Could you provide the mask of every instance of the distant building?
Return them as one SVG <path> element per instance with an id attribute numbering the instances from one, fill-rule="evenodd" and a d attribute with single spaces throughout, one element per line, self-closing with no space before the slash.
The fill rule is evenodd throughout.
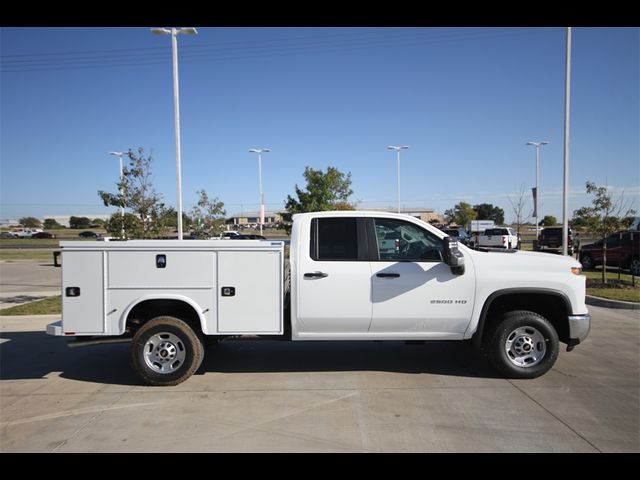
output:
<path id="1" fill-rule="evenodd" d="M 252 212 L 245 212 L 235 215 L 231 217 L 231 223 L 238 226 L 242 225 L 244 226 L 254 224 L 259 224 L 260 218 L 259 212 L 256 211 Z M 273 212 L 265 211 L 265 216 L 264 221 L 266 225 L 274 224 L 282 222 L 282 215 L 278 212 Z"/>
<path id="2" fill-rule="evenodd" d="M 18 219 L 14 219 L 2 218 L 4 219 L 0 219 L 0 228 L 11 228 L 16 227 L 20 225 Z"/>

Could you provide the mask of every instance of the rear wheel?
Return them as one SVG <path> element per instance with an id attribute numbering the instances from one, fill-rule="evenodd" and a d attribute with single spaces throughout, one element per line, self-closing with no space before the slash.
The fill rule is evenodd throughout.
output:
<path id="1" fill-rule="evenodd" d="M 188 324 L 181 320 L 170 316 L 161 316 L 148 321 L 138 330 L 133 339 L 131 353 L 131 363 L 134 371 L 146 384 L 158 386 L 170 386 L 179 384 L 189 378 L 201 365 L 204 355 L 203 345 L 199 337 Z"/>
<path id="2" fill-rule="evenodd" d="M 508 378 L 515 378 L 526 379 L 539 377 L 552 368 L 558 356 L 559 350 L 559 341 L 557 333 L 554 328 L 543 316 L 530 311 L 520 310 L 505 313 L 499 322 L 488 335 L 486 347 L 489 359 L 496 369 Z"/>

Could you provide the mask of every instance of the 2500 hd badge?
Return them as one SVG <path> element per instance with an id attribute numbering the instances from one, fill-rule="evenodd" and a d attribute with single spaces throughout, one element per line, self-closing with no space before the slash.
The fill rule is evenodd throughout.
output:
<path id="1" fill-rule="evenodd" d="M 466 304 L 468 300 L 454 300 L 446 299 L 444 300 L 431 300 L 430 303 L 433 304 Z"/>

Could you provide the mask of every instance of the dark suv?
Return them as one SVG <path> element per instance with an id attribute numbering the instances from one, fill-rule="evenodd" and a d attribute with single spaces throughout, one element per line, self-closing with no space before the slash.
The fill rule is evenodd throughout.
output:
<path id="1" fill-rule="evenodd" d="M 537 244 L 538 250 L 554 250 L 558 252 L 562 250 L 563 236 L 563 227 L 546 227 L 541 232 L 538 238 L 538 242 Z M 568 239 L 567 243 L 568 247 L 568 255 L 573 255 L 574 251 L 573 232 L 569 227 L 568 232 Z"/>
<path id="2" fill-rule="evenodd" d="M 619 267 L 630 270 L 635 275 L 640 275 L 640 232 L 636 231 L 622 231 L 609 236 L 606 240 L 607 254 L 607 266 Z M 602 239 L 592 244 L 585 245 L 580 249 L 579 258 L 585 270 L 591 269 L 597 265 L 602 265 L 604 257 L 604 243 Z"/>

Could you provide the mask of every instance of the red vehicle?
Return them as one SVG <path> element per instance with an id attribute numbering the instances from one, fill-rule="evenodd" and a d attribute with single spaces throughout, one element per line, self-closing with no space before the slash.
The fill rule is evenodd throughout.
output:
<path id="1" fill-rule="evenodd" d="M 640 232 L 636 231 L 623 231 L 611 235 L 606 239 L 607 259 L 607 266 L 618 267 L 629 270 L 635 275 L 640 275 Z M 585 270 L 591 269 L 598 265 L 602 265 L 604 258 L 604 243 L 602 239 L 594 243 L 583 246 L 580 248 L 579 258 Z"/>
<path id="2" fill-rule="evenodd" d="M 54 239 L 56 238 L 55 234 L 54 234 L 47 232 L 39 232 L 34 234 L 29 238 L 36 239 Z"/>

